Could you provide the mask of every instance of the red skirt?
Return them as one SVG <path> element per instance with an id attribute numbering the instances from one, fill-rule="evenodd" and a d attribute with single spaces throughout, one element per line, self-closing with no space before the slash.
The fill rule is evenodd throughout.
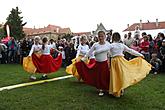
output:
<path id="1" fill-rule="evenodd" d="M 81 76 L 83 81 L 87 84 L 95 87 L 98 89 L 109 90 L 110 74 L 110 72 L 108 66 L 108 62 L 106 61 L 102 62 L 98 62 L 94 59 L 90 59 L 90 62 L 87 64 L 86 64 L 83 62 L 77 62 L 76 65 L 77 70 L 79 75 Z"/>
<path id="2" fill-rule="evenodd" d="M 62 54 L 61 54 L 56 58 L 52 59 L 54 58 L 50 55 L 42 55 L 39 57 L 34 54 L 32 54 L 32 60 L 37 69 L 37 71 L 35 72 L 40 73 L 48 74 L 54 72 L 55 72 L 61 67 L 62 61 Z"/>

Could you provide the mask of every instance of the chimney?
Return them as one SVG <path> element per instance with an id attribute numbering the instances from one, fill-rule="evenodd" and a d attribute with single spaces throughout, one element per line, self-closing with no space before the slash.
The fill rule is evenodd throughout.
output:
<path id="1" fill-rule="evenodd" d="M 59 33 L 59 28 L 58 29 L 57 27 L 56 32 Z"/>
<path id="2" fill-rule="evenodd" d="M 140 20 L 140 29 L 142 29 L 142 20 Z"/>
<path id="3" fill-rule="evenodd" d="M 129 31 L 129 24 L 127 24 L 127 31 Z"/>
<path id="4" fill-rule="evenodd" d="M 156 19 L 156 27 L 160 26 L 159 25 L 158 19 Z"/>
<path id="5" fill-rule="evenodd" d="M 129 24 L 127 24 L 127 28 L 129 28 Z"/>
<path id="6" fill-rule="evenodd" d="M 97 29 L 99 26 L 99 24 L 97 24 Z"/>

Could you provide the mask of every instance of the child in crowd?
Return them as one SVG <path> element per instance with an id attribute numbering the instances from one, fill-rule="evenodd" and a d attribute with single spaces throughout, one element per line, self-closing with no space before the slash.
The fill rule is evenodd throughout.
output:
<path id="1" fill-rule="evenodd" d="M 138 41 L 134 40 L 136 41 L 133 41 L 133 44 L 129 47 L 132 49 L 138 52 L 140 52 L 140 48 L 138 44 Z M 135 58 L 135 56 L 131 55 L 131 58 Z"/>
<path id="2" fill-rule="evenodd" d="M 159 70 L 161 65 L 162 65 L 162 61 L 158 58 L 156 53 L 154 53 L 150 56 L 152 57 L 150 61 L 150 63 L 152 66 L 152 71 L 155 73 L 153 74 L 157 74 Z"/>
<path id="3" fill-rule="evenodd" d="M 133 41 L 133 44 L 129 47 L 132 49 L 138 52 L 140 52 L 140 48 L 137 41 L 135 41 L 137 40 Z"/>
<path id="4" fill-rule="evenodd" d="M 141 52 L 144 56 L 147 61 L 149 62 L 150 60 L 149 47 L 149 43 L 147 35 L 144 35 L 143 38 L 143 40 L 140 44 Z"/>
<path id="5" fill-rule="evenodd" d="M 59 50 L 62 54 L 62 67 L 64 67 L 65 69 L 66 65 L 66 60 L 64 48 L 61 46 L 57 47 L 59 48 Z"/>

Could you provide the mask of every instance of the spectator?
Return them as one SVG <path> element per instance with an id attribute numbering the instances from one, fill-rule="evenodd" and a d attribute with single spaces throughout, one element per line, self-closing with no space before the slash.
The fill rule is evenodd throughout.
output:
<path id="1" fill-rule="evenodd" d="M 134 38 L 135 39 L 139 39 L 140 37 L 140 29 L 138 25 L 135 27 Z"/>
<path id="2" fill-rule="evenodd" d="M 141 52 L 144 56 L 147 61 L 149 62 L 150 60 L 149 47 L 149 43 L 148 38 L 145 34 L 145 36 L 143 36 L 143 40 L 140 44 Z"/>
<path id="3" fill-rule="evenodd" d="M 98 37 L 96 36 L 94 36 L 93 41 L 98 42 Z"/>
<path id="4" fill-rule="evenodd" d="M 148 37 L 149 45 L 149 54 L 151 55 L 155 49 L 155 44 L 153 40 L 151 35 L 149 34 L 146 36 Z M 151 57 L 151 56 L 150 55 L 150 57 Z"/>
<path id="5" fill-rule="evenodd" d="M 66 60 L 64 48 L 61 46 L 59 46 L 59 50 L 62 54 L 62 67 L 64 67 L 65 69 L 66 65 Z"/>
<path id="6" fill-rule="evenodd" d="M 29 49 L 28 51 L 29 48 L 28 47 L 28 42 L 25 38 L 21 43 L 20 45 L 21 55 L 21 65 L 23 62 L 23 57 L 26 57 L 28 54 Z"/>
<path id="7" fill-rule="evenodd" d="M 131 32 L 129 32 L 127 37 L 124 41 L 123 43 L 127 46 L 130 47 L 133 43 L 134 40 L 131 35 L 132 35 Z M 125 57 L 127 60 L 131 59 L 131 54 L 130 54 L 127 52 L 125 52 Z"/>
<path id="8" fill-rule="evenodd" d="M 134 41 L 132 45 L 131 44 L 130 48 L 138 52 L 140 52 L 140 48 L 137 41 Z"/>
<path id="9" fill-rule="evenodd" d="M 157 74 L 159 70 L 161 65 L 162 65 L 162 61 L 158 58 L 156 53 L 154 53 L 151 55 L 152 57 L 150 61 L 151 66 L 152 64 L 152 70 L 154 74 Z"/>
<path id="10" fill-rule="evenodd" d="M 112 30 L 113 32 L 112 28 L 109 32 L 108 34 L 107 32 L 106 41 L 108 41 L 110 43 L 112 43 Z"/>
<path id="11" fill-rule="evenodd" d="M 3 64 L 7 63 L 7 56 L 6 58 L 7 54 L 7 47 L 4 43 L 0 43 L 0 62 Z"/>
<path id="12" fill-rule="evenodd" d="M 165 72 L 165 38 L 162 42 L 162 46 L 160 48 L 160 53 L 161 57 L 160 57 L 162 62 L 161 71 L 161 72 Z"/>
<path id="13" fill-rule="evenodd" d="M 8 61 L 9 63 L 13 62 L 16 63 L 16 57 L 18 46 L 14 38 L 15 37 L 11 37 L 11 40 L 8 41 L 8 53 L 9 51 L 8 56 Z"/>

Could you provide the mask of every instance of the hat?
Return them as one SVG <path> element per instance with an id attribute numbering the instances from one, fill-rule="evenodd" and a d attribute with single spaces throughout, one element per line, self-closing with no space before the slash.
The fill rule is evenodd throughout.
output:
<path id="1" fill-rule="evenodd" d="M 40 39 L 40 37 L 39 36 L 35 36 L 34 39 Z"/>
<path id="2" fill-rule="evenodd" d="M 61 46 L 57 47 L 60 49 L 63 49 L 63 47 Z"/>

